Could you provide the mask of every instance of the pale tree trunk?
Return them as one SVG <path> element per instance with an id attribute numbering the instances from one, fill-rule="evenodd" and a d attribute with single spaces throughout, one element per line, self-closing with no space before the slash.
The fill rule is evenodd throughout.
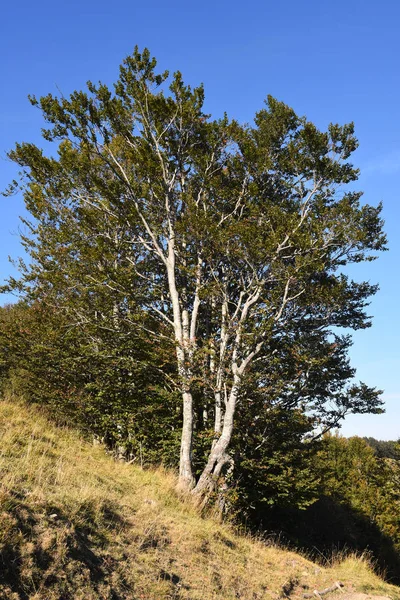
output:
<path id="1" fill-rule="evenodd" d="M 232 383 L 228 394 L 227 389 L 227 383 L 224 376 L 225 358 L 229 335 L 227 326 L 228 318 L 228 310 L 227 301 L 223 302 L 221 317 L 221 330 L 220 359 L 217 374 L 215 394 L 215 418 L 215 432 L 221 436 L 214 438 L 207 463 L 193 491 L 194 495 L 206 501 L 208 496 L 215 488 L 225 465 L 229 464 L 231 472 L 233 468 L 233 460 L 228 451 L 232 438 L 235 412 L 244 373 L 246 369 L 253 359 L 259 352 L 262 346 L 262 341 L 256 344 L 253 350 L 249 352 L 246 357 L 242 358 L 239 365 L 239 352 L 242 342 L 243 327 L 251 308 L 257 301 L 260 295 L 260 290 L 258 286 L 242 305 L 243 295 L 242 293 L 233 317 L 238 316 L 239 320 L 233 344 L 233 352 L 230 360 Z M 224 395 L 224 415 L 222 411 L 222 391 Z"/>
<path id="2" fill-rule="evenodd" d="M 192 470 L 192 450 L 194 417 L 193 410 L 193 399 L 191 389 L 192 367 L 198 310 L 200 305 L 199 293 L 201 268 L 201 259 L 199 255 L 196 291 L 191 318 L 186 307 L 181 309 L 179 293 L 176 286 L 175 263 L 175 239 L 172 233 L 169 243 L 168 251 L 167 270 L 170 295 L 173 309 L 173 318 L 175 334 L 177 363 L 182 392 L 183 410 L 182 414 L 183 418 L 180 454 L 179 479 L 179 488 L 190 490 L 196 485 Z"/>
<path id="3" fill-rule="evenodd" d="M 193 419 L 193 401 L 188 382 L 188 377 L 185 354 L 182 315 L 179 300 L 179 294 L 176 286 L 175 265 L 175 248 L 174 237 L 171 236 L 168 247 L 168 258 L 166 263 L 170 296 L 172 301 L 174 329 L 175 333 L 176 351 L 178 370 L 181 384 L 183 407 L 183 418 L 180 457 L 179 480 L 179 485 L 183 488 L 191 489 L 194 485 L 195 481 L 192 472 L 192 455 Z M 188 327 L 185 322 L 185 329 Z"/>
<path id="4" fill-rule="evenodd" d="M 192 471 L 192 450 L 193 428 L 193 401 L 191 391 L 185 391 L 182 393 L 183 405 L 183 419 L 180 454 L 179 477 L 179 486 L 185 489 L 192 489 L 196 483 Z"/>
<path id="5" fill-rule="evenodd" d="M 195 479 L 192 472 L 192 449 L 194 418 L 193 397 L 190 389 L 193 367 L 193 356 L 196 345 L 196 332 L 198 313 L 200 306 L 200 293 L 202 260 L 200 252 L 198 259 L 196 281 L 196 290 L 194 295 L 192 312 L 190 317 L 189 312 L 186 307 L 182 311 L 182 331 L 183 359 L 180 363 L 182 370 L 183 390 L 182 394 L 183 402 L 183 420 L 181 444 L 179 478 L 179 484 L 187 489 L 192 489 L 195 485 Z"/>
<path id="6" fill-rule="evenodd" d="M 216 371 L 215 386 L 214 396 L 215 404 L 215 417 L 214 428 L 215 434 L 219 435 L 221 433 L 223 416 L 222 399 L 223 379 L 224 379 L 223 375 L 225 362 L 225 356 L 228 339 L 227 326 L 227 322 L 228 310 L 226 301 L 224 301 L 222 305 L 221 320 L 221 336 L 220 343 L 218 367 Z M 215 348 L 214 348 L 212 369 L 211 370 L 213 375 L 215 372 Z M 225 402 L 227 400 L 225 396 Z"/>
<path id="7" fill-rule="evenodd" d="M 182 310 L 182 339 L 184 348 L 178 360 L 182 384 L 183 416 L 180 455 L 179 478 L 179 486 L 188 489 L 192 489 L 196 483 L 192 472 L 192 451 L 193 429 L 193 398 L 190 389 L 190 379 L 191 377 L 190 364 L 189 331 L 189 318 L 187 310 Z"/>
<path id="8" fill-rule="evenodd" d="M 218 479 L 225 464 L 232 462 L 232 458 L 227 454 L 227 450 L 230 444 L 233 432 L 234 418 L 239 391 L 240 379 L 235 375 L 233 385 L 226 403 L 222 431 L 219 438 L 214 444 L 212 448 L 206 465 L 193 491 L 196 496 L 203 496 L 213 490 Z"/>
<path id="9" fill-rule="evenodd" d="M 221 434 L 222 412 L 221 397 L 221 393 L 220 391 L 216 391 L 214 396 L 215 398 L 215 415 L 214 430 L 215 434 Z"/>

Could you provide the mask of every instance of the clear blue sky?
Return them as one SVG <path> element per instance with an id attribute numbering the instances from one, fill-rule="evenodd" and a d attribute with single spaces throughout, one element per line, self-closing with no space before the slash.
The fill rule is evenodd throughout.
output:
<path id="1" fill-rule="evenodd" d="M 322 127 L 332 121 L 341 123 L 354 120 L 360 144 L 354 160 L 363 173 L 359 183 L 367 201 L 373 203 L 383 200 L 390 250 L 375 263 L 358 267 L 359 277 L 380 283 L 381 290 L 372 302 L 370 313 L 375 316 L 373 328 L 355 335 L 352 359 L 360 379 L 384 389 L 387 413 L 381 416 L 352 416 L 343 427 L 343 434 L 372 435 L 381 439 L 400 438 L 400 326 L 398 309 L 400 249 L 398 182 L 400 178 L 400 2 L 396 0 L 280 0 L 229 0 L 193 2 L 156 0 L 141 2 L 133 0 L 72 0 L 64 3 L 45 0 L 10 2 L 2 4 L 0 32 L 1 77 L 0 114 L 0 154 L 2 158 L 15 141 L 32 141 L 40 144 L 41 115 L 27 101 L 28 92 L 39 96 L 59 89 L 65 94 L 83 86 L 88 79 L 110 83 L 116 78 L 119 63 L 136 45 L 147 46 L 158 59 L 160 67 L 182 71 L 186 82 L 205 84 L 207 110 L 217 116 L 225 112 L 242 121 L 250 121 L 268 93 L 288 103 Z M 21 198 L 0 199 L 0 270 L 3 279 L 13 271 L 6 257 L 21 254 L 18 239 L 18 216 L 24 212 Z M 14 166 L 0 159 L 0 188 L 4 189 L 15 173 Z"/>

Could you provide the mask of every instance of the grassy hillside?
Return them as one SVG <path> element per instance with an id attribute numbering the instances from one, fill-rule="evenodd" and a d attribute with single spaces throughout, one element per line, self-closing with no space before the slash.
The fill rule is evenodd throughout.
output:
<path id="1" fill-rule="evenodd" d="M 400 600 L 400 589 L 385 583 L 374 574 L 365 558 L 349 558 L 325 569 L 294 553 L 236 534 L 231 527 L 200 517 L 190 502 L 181 500 L 176 496 L 174 475 L 161 471 L 143 471 L 133 465 L 116 462 L 100 448 L 86 443 L 72 430 L 56 428 L 36 410 L 8 398 L 0 402 L 0 598 L 10 600 L 97 600 L 153 600 L 174 599 L 189 600 L 234 599 L 253 600 L 284 597 L 303 598 L 305 594 L 331 586 L 338 580 L 344 583 L 345 590 L 384 595 Z"/>

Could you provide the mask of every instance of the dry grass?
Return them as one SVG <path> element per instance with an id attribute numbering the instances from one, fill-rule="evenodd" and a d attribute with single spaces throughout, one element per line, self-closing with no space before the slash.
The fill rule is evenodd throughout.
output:
<path id="1" fill-rule="evenodd" d="M 175 492 L 175 477 L 170 473 L 162 471 L 143 471 L 134 466 L 116 462 L 101 449 L 85 442 L 73 431 L 54 427 L 36 410 L 14 400 L 7 399 L 0 402 L 0 597 L 9 600 L 97 600 L 154 600 L 175 599 L 186 600 L 237 599 L 250 600 L 291 597 L 302 598 L 304 593 L 331 586 L 337 579 L 344 583 L 345 589 L 384 595 L 400 600 L 400 589 L 385 583 L 374 574 L 365 558 L 349 558 L 328 568 L 318 566 L 299 555 L 235 533 L 232 528 L 210 519 L 202 519 L 190 502 L 179 499 Z"/>

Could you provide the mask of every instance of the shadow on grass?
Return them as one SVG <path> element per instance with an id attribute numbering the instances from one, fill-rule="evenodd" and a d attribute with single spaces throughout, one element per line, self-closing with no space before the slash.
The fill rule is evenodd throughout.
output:
<path id="1" fill-rule="evenodd" d="M 8 534 L 6 540 L 0 545 L 0 598 L 4 600 L 14 594 L 21 600 L 28 600 L 33 594 L 44 593 L 43 597 L 61 600 L 73 600 L 79 587 L 95 593 L 99 592 L 99 597 L 115 600 L 134 599 L 133 595 L 126 595 L 115 588 L 127 588 L 128 584 L 123 580 L 123 576 L 120 572 L 118 586 L 107 585 L 111 576 L 118 569 L 117 560 L 106 550 L 108 539 L 104 531 L 106 521 L 107 532 L 120 531 L 125 527 L 123 520 L 110 505 L 104 504 L 101 511 L 101 525 L 92 506 L 83 504 L 82 511 L 77 516 L 76 520 L 67 517 L 59 507 L 47 505 L 33 508 L 20 492 L 9 493 L 3 507 L 3 517 L 7 514 L 8 524 Z"/>
<path id="2" fill-rule="evenodd" d="M 390 537 L 384 534 L 375 523 L 346 504 L 336 501 L 330 497 L 322 497 L 306 510 L 290 509 L 274 509 L 258 515 L 258 522 L 263 524 L 260 528 L 265 532 L 276 532 L 277 537 L 292 547 L 306 552 L 311 559 L 324 564 L 330 564 L 341 554 L 369 552 L 373 565 L 377 573 L 384 576 L 387 581 L 396 585 L 400 585 L 400 554 Z"/>

